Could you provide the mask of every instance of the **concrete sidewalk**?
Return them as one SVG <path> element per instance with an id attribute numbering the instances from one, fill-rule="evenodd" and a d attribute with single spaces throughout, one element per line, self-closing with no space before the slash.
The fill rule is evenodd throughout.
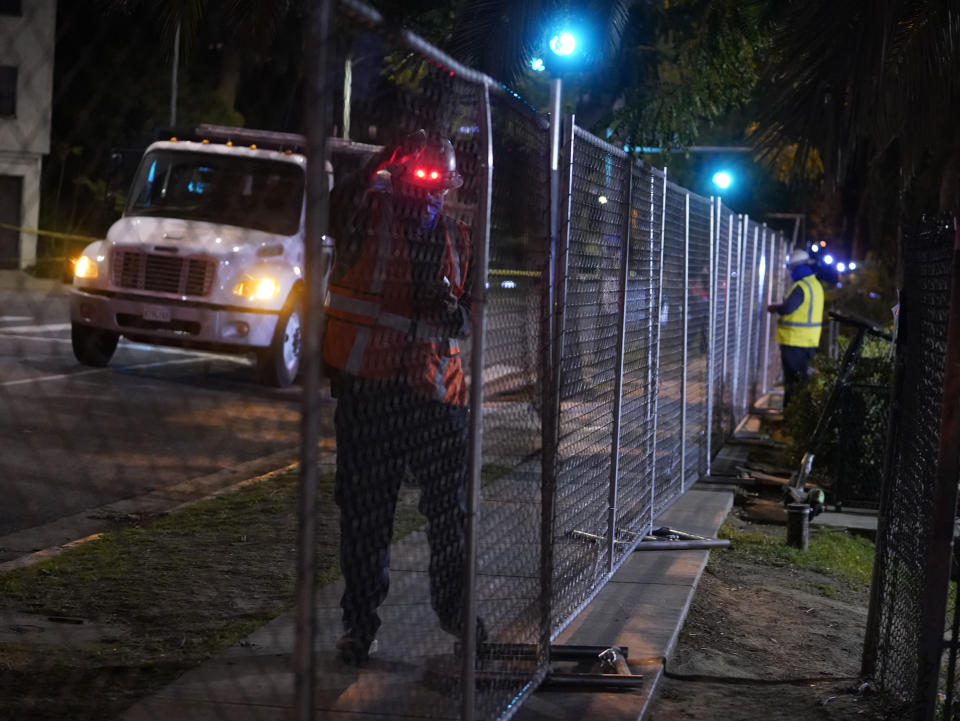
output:
<path id="1" fill-rule="evenodd" d="M 427 573 L 428 555 L 422 531 L 393 545 L 390 595 L 381 610 L 380 650 L 366 669 L 351 669 L 335 660 L 332 649 L 340 630 L 338 602 L 342 587 L 339 582 L 318 590 L 317 685 L 316 718 L 329 721 L 459 717 L 455 698 L 459 659 L 454 655 L 453 638 L 440 630 L 430 606 Z M 605 721 L 634 720 L 641 718 L 658 682 L 664 659 L 671 651 L 708 557 L 708 551 L 650 551 L 634 553 L 599 594 L 563 633 L 556 643 L 628 647 L 630 669 L 645 676 L 640 689 L 608 692 L 587 691 L 537 692 L 524 703 L 514 718 L 526 721 L 601 719 Z M 293 613 L 287 613 L 126 712 L 123 721 L 156 721 L 174 718 L 183 721 L 226 719 L 233 721 L 275 721 L 292 718 L 293 677 L 290 669 L 295 633 Z M 666 525 L 704 536 L 714 536 L 733 503 L 731 491 L 693 488 L 655 522 L 655 527 Z M 486 586 L 480 602 L 480 615 L 496 619 L 495 604 L 531 604 L 523 577 L 505 587 L 499 575 L 480 580 Z M 525 640 L 494 623 L 490 629 L 492 643 Z M 503 699 L 503 685 L 490 696 Z M 483 704 L 485 691 L 478 690 L 478 698 Z"/>

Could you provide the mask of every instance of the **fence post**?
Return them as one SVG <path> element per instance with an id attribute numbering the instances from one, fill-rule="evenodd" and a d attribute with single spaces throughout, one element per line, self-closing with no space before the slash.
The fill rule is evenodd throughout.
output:
<path id="1" fill-rule="evenodd" d="M 946 323 L 940 412 L 938 422 L 936 457 L 936 475 L 933 482 L 929 536 L 923 572 L 924 586 L 920 601 L 920 608 L 924 621 L 920 626 L 917 698 L 926 711 L 925 719 L 934 719 L 944 644 L 943 639 L 953 561 L 953 550 L 958 492 L 957 479 L 960 474 L 960 459 L 956 450 L 960 444 L 960 229 L 953 217 L 953 247 L 950 255 L 951 283 Z M 918 335 L 917 331 L 901 327 L 900 331 L 906 334 L 908 343 L 912 342 L 910 331 Z M 951 659 L 956 662 L 956 638 L 952 638 Z M 953 706 L 952 689 L 946 703 Z M 951 678 L 955 667 L 951 666 Z M 954 609 L 955 616 L 960 610 Z"/>
<path id="2" fill-rule="evenodd" d="M 731 429 L 731 435 L 740 421 L 740 391 L 743 369 L 741 355 L 743 348 L 741 342 L 743 335 L 743 271 L 746 260 L 743 250 L 743 241 L 746 236 L 747 216 L 738 214 L 737 219 L 737 312 L 735 318 L 735 331 L 733 358 L 733 387 L 730 392 L 730 403 L 733 408 L 733 415 Z"/>
<path id="3" fill-rule="evenodd" d="M 492 124 L 488 86 L 482 83 L 479 88 L 481 145 L 480 180 L 480 197 L 478 217 L 478 229 L 472 255 L 472 336 L 474 340 L 471 350 L 470 423 L 470 473 L 468 478 L 467 499 L 463 659 L 461 675 L 462 691 L 461 719 L 471 721 L 475 715 L 475 659 L 478 640 L 476 636 L 478 535 L 477 528 L 480 498 L 484 390 L 483 385 L 484 355 L 486 335 L 487 286 L 492 198 L 493 164 Z"/>
<path id="4" fill-rule="evenodd" d="M 732 212 L 728 218 L 727 229 L 727 244 L 726 273 L 724 286 L 725 294 L 723 353 L 721 375 L 721 395 L 720 399 L 722 413 L 721 430 L 724 436 L 727 434 L 723 430 L 723 422 L 727 417 L 727 409 L 725 405 L 725 398 L 728 385 L 728 375 L 730 316 L 730 284 L 732 257 L 733 215 Z M 718 200 L 718 214 L 722 201 Z M 732 419 L 733 414 L 732 409 L 729 414 Z"/>
<path id="5" fill-rule="evenodd" d="M 756 311 L 757 284 L 759 283 L 759 276 L 757 272 L 758 265 L 759 225 L 755 223 L 754 228 L 751 281 L 749 303 L 747 309 L 748 313 L 747 346 L 745 357 L 744 408 L 748 410 L 752 404 L 751 397 L 751 389 L 755 389 L 756 375 L 756 370 L 754 342 L 754 318 Z"/>
<path id="6" fill-rule="evenodd" d="M 765 261 L 764 288 L 766 292 L 766 298 L 763 304 L 763 316 L 764 320 L 762 333 L 763 343 L 762 378 L 761 395 L 766 395 L 770 391 L 768 374 L 769 368 L 771 314 L 766 312 L 766 307 L 772 303 L 772 296 L 774 265 L 774 256 L 773 249 L 776 237 L 770 233 L 770 241 L 768 249 L 768 228 L 764 225 L 764 234 L 763 249 Z"/>
<path id="7" fill-rule="evenodd" d="M 715 198 L 711 195 L 710 202 L 709 236 L 708 247 L 708 337 L 707 364 L 707 396 L 706 441 L 707 445 L 706 458 L 706 475 L 711 476 L 713 423 L 713 407 L 715 400 L 714 388 L 715 382 L 714 362 L 715 348 L 715 313 L 716 309 L 715 296 L 716 290 L 715 267 L 715 223 Z"/>
<path id="8" fill-rule="evenodd" d="M 683 282 L 683 292 L 682 331 L 683 337 L 682 360 L 681 395 L 681 433 L 680 450 L 681 492 L 685 491 L 686 483 L 687 398 L 688 331 L 689 327 L 688 315 L 689 307 L 689 251 L 690 227 L 690 195 L 688 191 L 685 195 L 684 259 Z"/>
<path id="9" fill-rule="evenodd" d="M 661 365 L 660 350 L 662 330 L 661 324 L 662 312 L 664 264 L 665 225 L 667 190 L 667 169 L 663 168 L 663 182 L 660 228 L 659 253 L 659 272 L 657 292 L 657 310 L 655 351 L 654 355 L 656 366 L 654 374 L 653 399 L 653 426 L 652 449 L 651 490 L 651 525 L 655 519 L 657 471 L 657 436 L 659 424 L 659 415 L 660 369 Z"/>
<path id="10" fill-rule="evenodd" d="M 305 315 L 305 330 L 302 341 L 303 383 L 301 430 L 301 454 L 298 511 L 297 571 L 295 595 L 295 634 L 292 664 L 294 675 L 294 714 L 297 721 L 312 721 L 314 717 L 315 667 L 314 651 L 316 631 L 315 602 L 316 595 L 315 582 L 316 516 L 319 436 L 323 412 L 319 403 L 321 375 L 321 330 L 324 310 L 322 284 L 326 273 L 323 240 L 328 225 L 329 196 L 325 162 L 327 137 L 329 133 L 331 108 L 328 57 L 333 11 L 332 0 L 315 0 L 312 7 L 309 34 L 311 39 L 305 86 L 306 120 L 308 145 L 307 182 L 305 265 L 307 286 L 309 295 Z"/>
<path id="11" fill-rule="evenodd" d="M 608 502 L 608 572 L 612 573 L 614 569 L 619 470 L 619 450 L 621 433 L 623 382 L 626 324 L 627 290 L 629 271 L 629 257 L 631 230 L 633 174 L 633 160 L 628 157 L 626 163 L 626 201 L 623 205 L 624 210 L 623 227 L 623 238 L 621 246 L 621 261 L 618 294 L 618 331 L 616 368 L 615 377 L 610 480 Z"/>
<path id="12" fill-rule="evenodd" d="M 556 135 L 557 146 L 551 151 L 551 220 L 555 233 L 551 242 L 551 272 L 553 280 L 550 292 L 552 302 L 549 350 L 550 386 L 544 402 L 543 443 L 541 498 L 541 604 L 542 614 L 541 643 L 545 661 L 549 665 L 550 643 L 552 639 L 554 539 L 554 526 L 559 465 L 559 447 L 564 351 L 565 311 L 572 181 L 574 157 L 575 120 L 572 114 L 565 119 L 569 127 L 563 169 L 560 165 L 559 131 Z M 561 190 L 561 169 L 565 170 L 565 184 Z M 553 108 L 559 112 L 559 96 Z M 559 95 L 559 82 L 555 86 Z"/>

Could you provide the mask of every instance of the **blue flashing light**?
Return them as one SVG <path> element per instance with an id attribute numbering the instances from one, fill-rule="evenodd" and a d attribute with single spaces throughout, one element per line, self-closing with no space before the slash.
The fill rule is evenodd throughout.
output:
<path id="1" fill-rule="evenodd" d="M 512 289 L 516 287 L 516 282 L 512 280 L 505 280 L 501 282 L 501 287 L 507 289 Z"/>
<path id="2" fill-rule="evenodd" d="M 837 263 L 836 267 L 838 271 L 842 273 L 846 271 L 847 267 L 844 263 L 840 262 L 841 263 Z"/>
<path id="3" fill-rule="evenodd" d="M 834 259 L 832 255 L 828 254 L 826 254 L 823 258 L 823 262 L 828 265 L 832 265 L 834 263 Z"/>
<path id="4" fill-rule="evenodd" d="M 819 252 L 820 248 L 821 247 L 817 244 L 812 244 L 810 247 L 810 252 L 815 253 Z"/>
<path id="5" fill-rule="evenodd" d="M 554 54 L 561 56 L 570 56 L 576 51 L 577 45 L 576 37 L 570 31 L 564 31 L 552 37 L 549 42 L 549 47 Z"/>
<path id="6" fill-rule="evenodd" d="M 546 69 L 542 58 L 537 57 L 537 58 L 532 59 L 530 65 L 533 70 L 537 72 L 542 72 Z"/>
<path id="7" fill-rule="evenodd" d="M 712 181 L 719 189 L 726 189 L 730 187 L 733 181 L 732 177 L 727 171 L 719 171 L 712 176 Z"/>
<path id="8" fill-rule="evenodd" d="M 856 263 L 851 261 L 848 266 L 848 270 L 852 271 L 856 270 L 857 266 L 857 264 Z"/>

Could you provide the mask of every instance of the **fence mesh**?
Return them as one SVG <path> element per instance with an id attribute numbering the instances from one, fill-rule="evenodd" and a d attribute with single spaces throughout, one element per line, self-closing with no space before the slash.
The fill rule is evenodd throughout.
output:
<path id="1" fill-rule="evenodd" d="M 620 449 L 620 474 L 616 501 L 618 529 L 640 529 L 653 520 L 654 471 L 653 464 L 655 421 L 654 387 L 656 370 L 656 331 L 659 315 L 657 311 L 661 214 L 664 179 L 662 173 L 639 165 L 633 172 L 627 283 Z M 629 553 L 630 545 L 636 538 L 624 533 L 619 537 L 623 554 Z"/>
<path id="2" fill-rule="evenodd" d="M 687 313 L 685 379 L 685 397 L 686 455 L 684 483 L 686 488 L 694 479 L 706 476 L 709 460 L 707 455 L 709 362 L 710 358 L 710 282 L 711 226 L 710 222 L 711 204 L 709 199 L 689 194 L 689 207 L 688 258 L 686 272 L 686 293 Z"/>
<path id="3" fill-rule="evenodd" d="M 957 271 L 954 224 L 941 220 L 907 233 L 904 240 L 904 284 L 900 303 L 894 407 L 891 412 L 889 450 L 886 462 L 870 615 L 865 643 L 864 670 L 875 677 L 883 689 L 914 718 L 933 718 L 942 670 L 953 676 L 955 659 L 945 668 L 944 622 L 955 520 L 956 482 L 955 447 L 944 456 L 944 437 L 954 434 L 954 425 L 944 423 L 944 410 L 957 402 L 946 372 L 949 353 L 956 354 L 948 329 L 955 323 Z M 948 696 L 946 708 L 955 702 Z"/>
<path id="4" fill-rule="evenodd" d="M 550 671 L 549 643 L 594 596 L 663 512 L 699 479 L 744 412 L 758 372 L 760 281 L 755 227 L 721 204 L 696 195 L 563 118 L 559 254 L 550 254 L 550 121 L 502 86 L 462 66 L 357 2 L 338 2 L 326 71 L 312 78 L 301 49 L 323 41 L 298 5 L 238 21 L 221 8 L 162 32 L 151 4 L 125 4 L 123 12 L 103 12 L 99 0 L 64 3 L 0 3 L 0 413 L 8 440 L 0 455 L 8 502 L 0 510 L 0 615 L 24 632 L 14 640 L 0 635 L 0 718 L 164 719 L 198 704 L 227 719 L 239 703 L 290 710 L 294 646 L 311 648 L 307 610 L 296 604 L 298 521 L 315 520 L 316 589 L 312 665 L 316 710 L 321 716 L 371 714 L 387 717 L 507 719 Z M 311 149 L 303 135 L 303 85 L 330 84 L 332 191 L 325 265 L 313 276 L 304 197 L 328 180 L 326 168 L 307 167 Z M 305 398 L 299 382 L 307 309 L 326 308 L 322 355 L 324 380 L 316 397 Z M 319 468 L 296 469 L 311 433 L 319 433 Z M 88 541 L 50 561 L 30 554 L 83 538 Z M 303 500 L 316 469 L 316 504 Z M 494 157 L 491 185 L 485 164 L 488 143 Z M 4 113 L 13 87 L 16 113 Z"/>

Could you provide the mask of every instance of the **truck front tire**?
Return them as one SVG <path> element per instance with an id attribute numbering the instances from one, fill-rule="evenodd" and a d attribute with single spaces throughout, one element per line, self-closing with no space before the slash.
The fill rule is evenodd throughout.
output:
<path id="1" fill-rule="evenodd" d="M 98 329 L 78 323 L 71 323 L 71 337 L 73 352 L 78 362 L 85 365 L 96 367 L 103 367 L 107 366 L 113 355 L 118 344 L 119 334 Z"/>
<path id="2" fill-rule="evenodd" d="M 273 387 L 284 388 L 293 384 L 299 372 L 302 356 L 303 310 L 302 293 L 296 288 L 291 294 L 279 316 L 271 345 L 258 353 L 258 366 L 261 383 Z"/>

